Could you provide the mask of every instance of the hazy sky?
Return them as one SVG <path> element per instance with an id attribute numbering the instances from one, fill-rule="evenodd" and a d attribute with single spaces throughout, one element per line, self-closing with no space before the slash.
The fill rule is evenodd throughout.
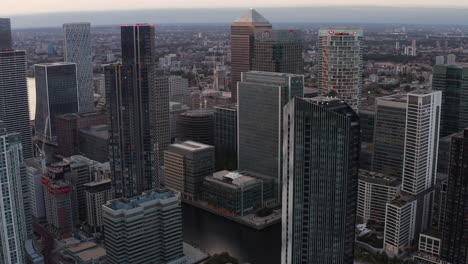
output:
<path id="1" fill-rule="evenodd" d="M 406 6 L 429 7 L 468 7 L 468 0 L 393 0 L 389 1 L 379 0 L 279 0 L 22 0 L 17 2 L 13 1 L 3 5 L 0 9 L 0 15 L 7 16 L 22 14 L 44 13 L 70 11 L 80 11 L 123 10 L 153 8 L 205 8 L 210 7 L 214 8 L 237 7 L 247 8 L 248 7 L 280 7 L 284 6 L 293 7 L 297 6 L 336 5 L 358 6 L 361 5 L 384 6 Z"/>

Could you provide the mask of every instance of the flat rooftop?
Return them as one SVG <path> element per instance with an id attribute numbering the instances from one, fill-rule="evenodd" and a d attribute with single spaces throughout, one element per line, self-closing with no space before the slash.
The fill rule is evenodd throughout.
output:
<path id="1" fill-rule="evenodd" d="M 222 171 L 215 172 L 212 177 L 208 177 L 207 179 L 211 178 L 212 179 L 225 186 L 237 188 L 250 186 L 261 182 L 261 181 L 252 177 L 248 176 L 246 176 L 237 171 L 231 172 L 226 170 L 222 170 Z"/>
<path id="2" fill-rule="evenodd" d="M 169 146 L 172 148 L 177 148 L 190 151 L 196 151 L 206 149 L 213 148 L 213 146 L 201 143 L 194 141 L 186 141 L 184 142 L 172 144 Z"/>
<path id="3" fill-rule="evenodd" d="M 144 192 L 142 195 L 130 198 L 122 198 L 109 201 L 105 206 L 114 210 L 127 210 L 139 207 L 144 203 L 151 201 L 158 201 L 166 200 L 172 198 L 176 198 L 179 194 L 169 190 L 165 189 L 157 189 L 150 191 Z"/>
<path id="4" fill-rule="evenodd" d="M 359 170 L 359 180 L 362 180 L 367 182 L 395 187 L 399 186 L 401 183 L 398 178 L 381 173 L 365 170 L 360 169 L 362 170 Z"/>
<path id="5" fill-rule="evenodd" d="M 51 63 L 43 63 L 35 64 L 34 66 L 48 67 L 61 66 L 72 65 L 76 65 L 76 63 L 62 62 L 55 62 Z"/>

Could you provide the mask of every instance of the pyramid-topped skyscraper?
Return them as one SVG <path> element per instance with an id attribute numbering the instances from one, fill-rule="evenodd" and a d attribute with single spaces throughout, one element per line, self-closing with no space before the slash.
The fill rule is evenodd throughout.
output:
<path id="1" fill-rule="evenodd" d="M 249 9 L 245 14 L 235 21 L 231 26 L 231 88 L 233 101 L 237 101 L 237 83 L 241 81 L 241 73 L 252 70 L 252 61 L 254 54 L 254 37 L 256 29 L 271 29 L 272 27 L 269 21 L 260 14 L 254 9 Z"/>

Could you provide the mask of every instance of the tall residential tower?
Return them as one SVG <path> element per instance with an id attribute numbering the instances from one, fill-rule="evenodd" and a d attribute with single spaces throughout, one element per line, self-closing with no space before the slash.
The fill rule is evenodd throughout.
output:
<path id="1" fill-rule="evenodd" d="M 362 55 L 362 41 L 364 34 L 363 29 L 333 28 L 319 29 L 319 40 L 318 44 L 319 52 L 319 88 L 322 95 L 332 94 L 348 103 L 353 109 L 358 110 L 360 106 L 362 85 L 362 72 L 363 68 Z"/>
<path id="2" fill-rule="evenodd" d="M 319 97 L 308 99 L 302 99 L 295 96 L 284 109 L 283 128 L 283 190 L 282 241 L 281 264 L 307 263 L 312 264 L 353 264 L 357 195 L 360 137 L 359 117 L 353 109 L 343 101 L 336 98 L 326 97 Z"/>
<path id="3" fill-rule="evenodd" d="M 3 122 L 0 122 L 0 197 L 1 204 L 0 221 L 2 223 L 0 229 L 0 263 L 20 264 L 25 262 L 23 250 L 27 234 L 25 214 L 23 205 L 22 182 L 22 164 L 23 160 L 22 153 L 22 148 L 19 134 L 15 133 L 9 134 Z"/>
<path id="4" fill-rule="evenodd" d="M 152 188 L 159 186 L 158 167 L 164 150 L 169 144 L 169 90 L 167 77 L 160 77 L 155 67 L 155 36 L 154 25 L 138 24 L 131 26 L 121 26 L 122 64 L 115 64 L 105 67 L 106 95 L 108 103 L 108 112 L 110 117 L 109 138 L 109 156 L 112 174 L 112 183 L 116 198 L 123 197 L 132 197 Z"/>

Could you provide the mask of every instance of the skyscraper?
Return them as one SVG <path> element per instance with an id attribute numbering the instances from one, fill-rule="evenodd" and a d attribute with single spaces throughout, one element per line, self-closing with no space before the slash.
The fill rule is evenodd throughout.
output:
<path id="1" fill-rule="evenodd" d="M 0 51 L 8 50 L 12 49 L 12 41 L 11 30 L 10 19 L 8 18 L 0 18 Z"/>
<path id="2" fill-rule="evenodd" d="M 468 162 L 468 130 L 464 130 L 464 134 L 453 137 L 451 147 L 448 185 L 444 224 L 442 242 L 442 260 L 449 262 L 447 263 L 467 264 L 468 262 L 468 176 L 467 166 Z"/>
<path id="3" fill-rule="evenodd" d="M 10 18 L 0 18 L 0 105 L 5 106 L 0 108 L 0 120 L 4 121 L 4 124 L 10 133 L 20 133 L 23 155 L 24 159 L 32 158 L 34 153 L 32 143 L 32 135 L 30 121 L 28 99 L 28 92 L 26 78 L 26 55 L 24 51 L 16 51 L 12 50 Z"/>
<path id="4" fill-rule="evenodd" d="M 0 253 L 0 262 L 5 263 L 20 264 L 25 262 L 23 249 L 27 235 L 25 214 L 23 205 L 22 184 L 22 164 L 23 160 L 22 153 L 22 148 L 19 134 L 15 133 L 9 134 L 5 125 L 0 121 L 0 186 L 0 200 L 2 200 L 0 218 L 1 225 L 0 232 L 0 245 L 2 249 Z"/>
<path id="5" fill-rule="evenodd" d="M 353 263 L 359 157 L 360 144 L 359 133 L 359 117 L 353 109 L 343 101 L 336 98 L 320 97 L 305 99 L 295 97 L 285 106 L 283 122 L 283 191 L 282 242 L 281 263 L 286 264 L 294 263 L 327 264 Z"/>
<path id="6" fill-rule="evenodd" d="M 254 55 L 254 41 L 255 29 L 271 29 L 272 27 L 269 21 L 262 16 L 254 9 L 249 9 L 246 13 L 234 22 L 231 26 L 231 82 L 232 100 L 237 102 L 237 83 L 241 81 L 241 73 L 252 70 L 252 62 Z"/>
<path id="7" fill-rule="evenodd" d="M 362 55 L 362 41 L 364 34 L 363 29 L 330 28 L 319 30 L 319 38 L 318 45 L 319 51 L 318 55 L 319 59 L 319 87 L 321 95 L 326 95 L 332 92 L 336 93 L 336 96 L 346 102 L 356 110 L 360 108 L 362 84 L 362 72 L 363 68 Z"/>
<path id="8" fill-rule="evenodd" d="M 276 72 L 298 74 L 302 74 L 304 71 L 304 63 L 302 55 L 303 50 L 302 35 L 300 30 L 280 30 L 256 29 L 255 32 L 253 66 L 253 70 L 257 71 Z"/>
<path id="9" fill-rule="evenodd" d="M 458 65 L 435 65 L 433 71 L 433 81 L 432 86 L 434 90 L 442 91 L 442 112 L 440 133 L 442 137 L 462 131 L 464 128 L 468 127 L 468 66 Z"/>
<path id="10" fill-rule="evenodd" d="M 399 122 L 395 122 L 397 128 L 402 137 L 392 138 L 392 132 L 397 130 L 390 129 L 375 139 L 377 148 L 377 139 L 382 142 L 393 142 L 399 146 L 393 149 L 389 147 L 388 152 L 398 150 L 398 155 L 389 156 L 386 162 L 382 154 L 379 162 L 383 171 L 388 167 L 401 172 L 402 185 L 399 197 L 387 204 L 386 209 L 386 217 L 384 233 L 384 248 L 387 254 L 394 256 L 401 255 L 420 233 L 428 229 L 431 223 L 434 195 L 434 188 L 436 176 L 438 151 L 441 99 L 441 92 L 416 91 L 405 95 L 396 95 L 384 97 L 381 103 L 386 104 L 388 111 L 395 110 L 392 117 L 397 117 L 399 121 L 402 115 L 404 119 L 404 126 Z M 380 133 L 376 127 L 375 134 Z M 379 109 L 376 117 L 379 119 Z M 403 147 L 400 146 L 403 139 Z"/>
<path id="11" fill-rule="evenodd" d="M 168 91 L 164 92 L 164 98 L 159 98 L 163 92 L 157 89 L 167 89 L 167 79 L 163 80 L 159 77 L 154 65 L 155 59 L 155 38 L 154 25 L 138 24 L 132 26 L 121 26 L 122 64 L 115 64 L 105 67 L 106 98 L 110 118 L 109 137 L 109 153 L 112 175 L 112 183 L 116 198 L 123 197 L 132 197 L 140 194 L 144 191 L 159 186 L 158 167 L 158 154 L 162 154 L 162 150 L 165 145 L 164 139 L 159 138 L 161 131 L 157 133 L 155 129 L 166 126 L 167 135 L 169 139 L 169 114 Z M 167 105 L 162 104 L 160 100 L 167 101 Z M 167 118 L 162 116 L 167 113 Z"/>
<path id="12" fill-rule="evenodd" d="M 55 120 L 57 115 L 62 114 L 78 112 L 78 97 L 76 68 L 76 64 L 72 63 L 45 63 L 35 65 L 36 95 L 36 117 L 35 119 L 36 133 L 39 139 L 49 141 L 56 141 L 56 135 Z"/>
<path id="13" fill-rule="evenodd" d="M 7 128 L 10 132 L 20 133 L 24 159 L 32 158 L 34 154 L 32 140 L 32 134 L 30 122 L 28 99 L 28 92 L 26 78 L 26 55 L 24 51 L 0 51 L 0 105 L 2 106 L 0 109 L 0 120 L 4 121 Z"/>
<path id="14" fill-rule="evenodd" d="M 94 111 L 93 73 L 92 57 L 91 42 L 90 23 L 67 23 L 63 25 L 64 39 L 64 56 L 65 62 L 76 63 L 78 95 L 79 95 L 78 100 L 79 112 L 87 112 Z"/>
<path id="15" fill-rule="evenodd" d="M 107 257 L 107 263 L 112 264 L 133 264 L 162 263 L 185 264 L 186 259 L 183 253 L 182 226 L 182 213 L 180 195 L 181 194 L 167 190 L 155 189 L 157 190 L 147 191 L 138 196 L 131 198 L 122 198 L 108 201 L 103 207 L 103 212 Z"/>
<path id="16" fill-rule="evenodd" d="M 280 199 L 279 195 L 281 183 L 282 150 L 282 137 L 283 129 L 282 125 L 283 111 L 283 107 L 295 96 L 303 97 L 304 80 L 302 75 L 298 75 L 282 73 L 260 72 L 253 71 L 251 72 L 243 73 L 242 80 L 238 86 L 238 138 L 237 142 L 238 146 L 238 169 L 241 171 L 254 172 L 276 180 L 278 188 L 278 194 L 277 198 Z"/>
<path id="17" fill-rule="evenodd" d="M 418 195 L 433 187 L 436 179 L 440 120 L 441 92 L 424 92 L 418 93 L 414 92 L 407 95 L 407 105 L 405 139 L 405 145 L 403 169 L 402 180 L 402 190 L 413 195 Z"/>

